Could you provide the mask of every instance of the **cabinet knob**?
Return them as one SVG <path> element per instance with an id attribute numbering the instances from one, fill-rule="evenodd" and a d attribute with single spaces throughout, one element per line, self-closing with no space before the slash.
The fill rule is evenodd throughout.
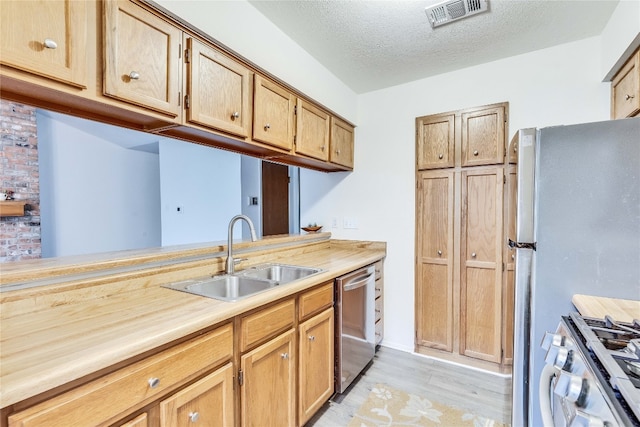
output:
<path id="1" fill-rule="evenodd" d="M 443 154 L 439 154 L 438 157 L 439 159 L 443 159 Z"/>
<path id="2" fill-rule="evenodd" d="M 46 38 L 43 43 L 44 47 L 50 49 L 56 49 L 57 47 L 57 43 L 53 40 L 49 38 Z"/>
<path id="3" fill-rule="evenodd" d="M 626 99 L 627 101 L 634 98 L 634 95 L 629 95 L 628 93 L 625 97 L 625 101 Z"/>
<path id="4" fill-rule="evenodd" d="M 285 360 L 289 358 L 289 357 L 288 353 L 282 353 L 281 356 L 281 358 Z"/>
<path id="5" fill-rule="evenodd" d="M 442 251 L 440 250 L 438 250 L 437 253 L 440 257 L 442 255 Z"/>
<path id="6" fill-rule="evenodd" d="M 139 73 L 135 71 L 131 71 L 128 76 L 131 80 L 138 80 L 140 78 L 140 74 Z"/>
<path id="7" fill-rule="evenodd" d="M 340 150 L 336 150 L 336 154 L 339 155 L 340 155 Z"/>
<path id="8" fill-rule="evenodd" d="M 474 156 L 478 156 L 479 154 L 478 150 L 474 150 L 473 154 Z"/>
<path id="9" fill-rule="evenodd" d="M 311 335 L 307 338 L 311 341 L 315 341 L 315 336 Z"/>
<path id="10" fill-rule="evenodd" d="M 324 152 L 325 150 L 325 146 L 324 145 L 320 147 L 321 151 Z"/>
<path id="11" fill-rule="evenodd" d="M 148 381 L 149 387 L 153 389 L 157 387 L 159 384 L 161 379 L 153 377 L 155 378 L 150 378 Z"/>
<path id="12" fill-rule="evenodd" d="M 512 260 L 515 260 L 515 254 L 512 254 L 511 257 Z"/>
<path id="13" fill-rule="evenodd" d="M 265 123 L 264 130 L 267 131 L 270 129 L 270 125 L 268 122 L 266 125 Z"/>
<path id="14" fill-rule="evenodd" d="M 188 414 L 189 420 L 190 422 L 194 422 L 194 423 L 198 421 L 199 417 L 199 413 L 197 412 L 192 412 Z"/>
<path id="15" fill-rule="evenodd" d="M 476 254 L 474 251 L 471 255 L 472 258 L 476 258 Z"/>
<path id="16" fill-rule="evenodd" d="M 238 118 L 239 118 L 240 115 L 239 112 L 235 111 L 237 112 L 235 112 L 231 115 L 231 119 L 234 120 Z"/>

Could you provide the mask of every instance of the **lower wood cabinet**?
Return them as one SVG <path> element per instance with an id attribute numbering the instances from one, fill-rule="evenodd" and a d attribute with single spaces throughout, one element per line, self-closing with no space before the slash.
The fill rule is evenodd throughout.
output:
<path id="1" fill-rule="evenodd" d="M 244 355 L 241 359 L 241 370 L 242 374 L 240 400 L 241 398 L 241 426 L 294 426 L 296 417 L 295 408 L 296 355 L 295 346 L 295 330 L 291 329 Z"/>
<path id="2" fill-rule="evenodd" d="M 215 426 L 234 426 L 233 374 L 233 366 L 230 362 L 226 365 L 161 402 L 160 407 L 161 427 L 185 427 L 194 425 Z"/>
<path id="3" fill-rule="evenodd" d="M 334 311 L 332 307 L 315 316 L 299 325 L 299 386 L 298 407 L 299 425 L 306 423 L 313 415 L 331 396 L 334 390 Z"/>

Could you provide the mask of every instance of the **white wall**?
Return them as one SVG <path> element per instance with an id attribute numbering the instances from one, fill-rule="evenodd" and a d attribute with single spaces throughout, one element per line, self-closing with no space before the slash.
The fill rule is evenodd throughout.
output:
<path id="1" fill-rule="evenodd" d="M 242 156 L 241 161 L 241 177 L 242 175 L 241 204 L 242 214 L 247 215 L 252 221 L 258 238 L 262 237 L 262 208 L 263 204 L 262 199 L 262 160 L 255 158 L 246 156 Z M 242 230 L 244 239 L 250 239 L 250 229 L 243 223 Z M 258 205 L 249 205 L 249 197 L 257 197 L 258 201 Z"/>
<path id="2" fill-rule="evenodd" d="M 37 117 L 41 199 L 42 257 L 51 257 L 160 246 L 160 199 L 158 154 L 129 150 L 100 138 L 100 132 L 86 132 L 38 112 Z"/>
<path id="3" fill-rule="evenodd" d="M 302 178 L 303 210 L 302 221 L 314 221 L 330 224 L 333 218 L 355 217 L 360 227 L 355 230 L 339 228 L 331 229 L 336 238 L 382 240 L 388 243 L 388 256 L 385 263 L 385 345 L 411 351 L 414 344 L 414 308 L 415 152 L 415 117 L 504 101 L 510 102 L 510 136 L 520 127 L 545 126 L 604 120 L 609 116 L 609 85 L 601 82 L 599 56 L 592 53 L 600 51 L 600 38 L 590 38 L 585 40 L 510 58 L 366 94 L 359 96 L 359 126 L 356 132 L 355 172 L 348 174 L 322 174 L 306 170 Z"/>
<path id="4" fill-rule="evenodd" d="M 601 35 L 602 41 L 601 56 L 602 54 L 601 74 L 603 79 L 608 74 L 621 57 L 628 50 L 628 54 L 632 53 L 631 49 L 635 49 L 640 43 L 640 1 L 634 0 L 621 0 Z"/>
<path id="5" fill-rule="evenodd" d="M 234 216 L 241 213 L 241 156 L 227 151 L 214 149 L 205 146 L 169 139 L 161 139 L 160 144 L 160 167 L 162 203 L 161 211 L 162 227 L 162 246 L 199 242 L 226 241 L 229 220 Z M 240 227 L 237 223 L 234 235 L 238 239 L 242 236 Z"/>

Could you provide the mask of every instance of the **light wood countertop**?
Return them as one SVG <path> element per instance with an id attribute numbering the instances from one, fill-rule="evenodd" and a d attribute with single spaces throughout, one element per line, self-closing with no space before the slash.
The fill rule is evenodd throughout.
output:
<path id="1" fill-rule="evenodd" d="M 640 300 L 617 299 L 604 297 L 577 294 L 573 296 L 572 301 L 582 316 L 588 317 L 603 318 L 607 315 L 611 316 L 616 321 L 632 323 L 634 319 L 640 319 Z"/>
<path id="2" fill-rule="evenodd" d="M 240 314 L 322 283 L 386 257 L 386 244 L 379 242 L 365 242 L 329 240 L 330 233 L 323 233 L 324 237 L 272 240 L 284 245 L 283 249 L 258 250 L 242 255 L 250 259 L 241 268 L 265 262 L 276 262 L 322 268 L 323 272 L 302 280 L 258 294 L 237 302 L 225 302 L 164 288 L 160 284 L 211 274 L 212 267 L 220 272 L 223 258 L 196 261 L 165 267 L 154 267 L 152 271 L 125 272 L 64 283 L 0 293 L 0 391 L 2 408 L 121 363 L 144 353 L 227 321 Z M 47 269 L 60 261 L 42 261 L 47 266 L 39 276 L 36 262 L 25 269 L 29 277 L 46 277 Z M 11 277 L 19 277 L 19 268 L 12 267 Z M 93 268 L 73 262 L 82 271 Z M 298 246 L 285 247 L 291 243 Z"/>

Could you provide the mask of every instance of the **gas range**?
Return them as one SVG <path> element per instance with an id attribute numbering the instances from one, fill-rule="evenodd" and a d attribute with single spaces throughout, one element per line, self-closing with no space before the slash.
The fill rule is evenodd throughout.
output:
<path id="1" fill-rule="evenodd" d="M 555 334 L 547 333 L 541 346 L 547 350 L 546 363 L 549 383 L 542 379 L 540 388 L 549 387 L 549 407 L 555 426 L 640 426 L 640 323 L 637 319 L 632 323 L 617 322 L 608 317 L 601 319 L 583 317 L 576 313 L 572 313 L 568 316 L 564 316 Z"/>

